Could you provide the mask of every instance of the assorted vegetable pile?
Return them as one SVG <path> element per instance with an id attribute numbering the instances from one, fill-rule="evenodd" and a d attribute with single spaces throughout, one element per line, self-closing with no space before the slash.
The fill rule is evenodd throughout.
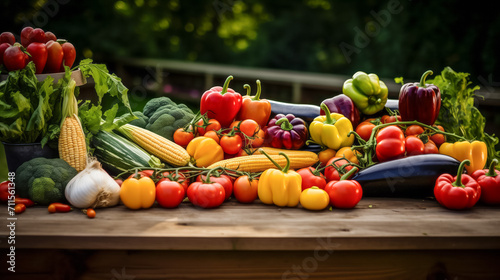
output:
<path id="1" fill-rule="evenodd" d="M 420 82 L 403 84 L 399 98 L 399 111 L 386 108 L 388 88 L 375 74 L 357 72 L 343 84 L 343 93 L 315 105 L 293 104 L 264 99 L 260 81 L 256 80 L 257 90 L 254 97 L 248 83 L 243 88 L 247 93 L 243 96 L 229 86 L 233 77 L 229 76 L 223 85 L 210 88 L 201 96 L 199 112 L 194 112 L 185 105 L 176 103 L 167 97 L 152 98 L 141 111 L 132 112 L 128 103 L 127 90 L 117 76 L 109 74 L 105 66 L 92 64 L 88 59 L 78 65 L 83 74 L 94 78 L 99 99 L 97 104 L 76 100 L 78 91 L 70 77 L 69 67 L 65 67 L 65 77 L 55 86 L 50 79 L 35 83 L 37 68 L 36 62 L 9 73 L 9 78 L 0 84 L 1 99 L 0 130 L 2 141 L 23 142 L 58 140 L 60 159 L 37 158 L 23 164 L 17 171 L 16 183 L 25 187 L 17 194 L 38 204 L 47 205 L 50 213 L 71 211 L 71 206 L 82 209 L 90 218 L 96 217 L 94 208 L 114 206 L 120 202 L 130 209 L 150 208 L 157 203 L 160 207 L 173 208 L 187 201 L 197 207 L 214 208 L 231 199 L 244 203 L 252 203 L 258 199 L 263 203 L 283 207 L 300 207 L 311 210 L 355 208 L 363 196 L 420 197 L 435 196 L 438 203 L 449 209 L 464 209 L 472 207 L 480 200 L 488 204 L 500 204 L 500 172 L 495 170 L 500 153 L 493 148 L 499 139 L 484 133 L 484 119 L 472 101 L 476 87 L 469 87 L 468 75 L 448 68 L 431 80 L 432 71 L 425 71 Z M 126 114 L 118 116 L 118 104 L 104 111 L 100 103 L 105 93 L 117 98 L 127 110 Z M 2 184 L 0 193 L 2 200 L 14 199 Z M 21 92 L 26 87 L 30 90 Z"/>

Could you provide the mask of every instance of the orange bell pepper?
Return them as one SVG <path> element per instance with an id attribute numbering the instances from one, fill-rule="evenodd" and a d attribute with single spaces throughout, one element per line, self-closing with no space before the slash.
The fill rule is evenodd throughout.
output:
<path id="1" fill-rule="evenodd" d="M 120 198 L 123 203 L 127 208 L 136 210 L 142 208 L 146 209 L 151 207 L 155 203 L 156 193 L 155 184 L 153 180 L 149 177 L 143 177 L 139 179 L 133 177 L 125 180 L 122 184 L 120 191 Z"/>
<path id="2" fill-rule="evenodd" d="M 224 152 L 221 146 L 213 139 L 209 137 L 200 136 L 195 138 L 191 140 L 186 149 L 186 150 L 191 157 L 191 161 L 198 167 L 205 167 L 209 166 L 214 163 L 220 161 L 224 159 Z"/>
<path id="3" fill-rule="evenodd" d="M 261 91 L 261 85 L 260 80 L 257 80 L 257 92 L 255 96 L 250 96 L 250 87 L 247 83 L 243 87 L 247 89 L 247 95 L 243 97 L 242 101 L 242 105 L 239 114 L 239 119 L 241 120 L 250 119 L 254 120 L 262 127 L 266 126 L 269 120 L 271 113 L 271 106 L 270 102 L 265 99 L 260 99 Z"/>

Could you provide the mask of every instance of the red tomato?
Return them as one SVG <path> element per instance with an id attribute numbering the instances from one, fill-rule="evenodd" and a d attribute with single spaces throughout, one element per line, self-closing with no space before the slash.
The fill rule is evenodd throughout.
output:
<path id="1" fill-rule="evenodd" d="M 33 61 L 35 65 L 36 69 L 36 74 L 41 74 L 43 71 L 47 61 L 48 54 L 46 45 L 44 43 L 35 42 L 31 43 L 30 43 L 26 50 L 31 56 L 28 61 Z"/>
<path id="2" fill-rule="evenodd" d="M 72 43 L 66 42 L 62 44 L 63 54 L 63 62 L 61 65 L 60 71 L 62 72 L 66 71 L 64 69 L 64 66 L 69 66 L 67 67 L 71 68 L 76 58 L 76 52 L 75 48 Z"/>
<path id="3" fill-rule="evenodd" d="M 92 219 L 96 217 L 96 213 L 94 209 L 90 208 L 89 207 L 86 211 L 87 217 Z"/>
<path id="4" fill-rule="evenodd" d="M 45 43 L 51 40 L 56 41 L 57 41 L 57 38 L 54 33 L 53 33 L 49 31 L 47 32 L 45 32 L 45 40 L 47 40 L 43 43 Z"/>
<path id="5" fill-rule="evenodd" d="M 187 195 L 192 204 L 204 208 L 214 208 L 220 206 L 224 202 L 225 198 L 225 193 L 224 188 L 221 184 L 217 183 L 209 183 L 195 182 L 189 185 L 187 192 Z"/>
<path id="6" fill-rule="evenodd" d="M 355 131 L 363 140 L 368 141 L 372 133 L 373 127 L 377 126 L 369 121 L 374 119 L 370 119 L 365 121 L 362 122 L 357 126 Z"/>
<path id="7" fill-rule="evenodd" d="M 4 202 L 8 201 L 10 195 L 8 190 L 10 181 L 5 181 L 1 183 L 0 184 L 0 201 Z"/>
<path id="8" fill-rule="evenodd" d="M 212 131 L 219 131 L 221 128 L 221 126 L 219 122 L 215 119 L 210 119 L 209 118 L 208 123 L 205 128 L 204 125 L 204 121 L 205 120 L 201 119 L 197 122 L 197 127 L 198 135 L 200 136 L 204 136 L 207 132 Z"/>
<path id="9" fill-rule="evenodd" d="M 3 63 L 7 69 L 9 71 L 13 71 L 17 70 L 24 69 L 28 62 L 29 56 L 21 50 L 19 45 L 15 44 L 15 45 L 8 47 L 5 51 L 3 57 Z"/>
<path id="10" fill-rule="evenodd" d="M 446 141 L 446 139 L 445 135 L 441 134 L 435 134 L 431 136 L 430 137 L 430 138 L 435 144 L 438 148 Z M 439 126 L 433 126 L 436 127 L 440 130 L 444 132 L 444 128 L 442 126 L 438 125 Z"/>
<path id="11" fill-rule="evenodd" d="M 192 129 L 185 130 L 184 128 L 179 128 L 174 132 L 173 137 L 173 139 L 175 143 L 181 146 L 186 147 L 189 143 L 194 137 L 194 135 Z"/>
<path id="12" fill-rule="evenodd" d="M 46 43 L 46 45 L 48 53 L 47 62 L 44 71 L 44 73 L 56 73 L 60 70 L 64 56 L 63 48 L 62 47 L 58 42 L 54 41 L 51 40 Z"/>
<path id="13" fill-rule="evenodd" d="M 26 206 L 23 204 L 16 204 L 14 208 L 15 211 L 13 211 L 17 214 L 20 214 L 24 212 L 26 210 Z"/>
<path id="14" fill-rule="evenodd" d="M 354 208 L 358 204 L 362 197 L 362 188 L 360 184 L 356 181 L 352 180 L 343 180 L 341 181 L 331 181 L 325 186 L 325 190 L 328 194 L 330 198 L 330 203 L 333 207 L 337 208 L 346 209 Z"/>
<path id="15" fill-rule="evenodd" d="M 180 183 L 183 187 L 186 192 L 189 185 L 189 179 L 185 178 L 187 177 L 182 173 L 168 172 L 168 171 L 162 173 L 163 178 L 159 179 L 161 175 L 159 173 L 157 177 L 158 181 L 156 184 L 157 186 L 160 182 L 165 181 L 172 181 Z"/>
<path id="16" fill-rule="evenodd" d="M 405 133 L 406 136 L 414 136 L 422 134 L 424 131 L 424 130 L 421 126 L 417 125 L 411 125 L 406 128 Z"/>
<path id="17" fill-rule="evenodd" d="M 333 181 L 340 180 L 341 176 L 342 177 L 334 167 L 330 166 L 326 168 L 325 167 L 324 174 L 328 182 Z M 343 165 L 350 163 L 344 159 L 340 159 L 340 157 L 333 157 L 327 162 L 327 166 L 333 163 L 335 166 L 340 167 Z M 344 169 L 346 173 L 351 170 L 354 166 L 349 165 L 344 168 Z"/>
<path id="18" fill-rule="evenodd" d="M 1 43 L 0 46 L 0 65 L 4 64 L 3 63 L 3 58 L 5 50 L 11 46 L 9 43 Z"/>
<path id="19" fill-rule="evenodd" d="M 225 153 L 232 155 L 237 153 L 241 150 L 243 143 L 241 138 L 239 135 L 227 136 L 229 135 L 225 135 L 221 137 L 220 141 L 220 145 Z"/>
<path id="20" fill-rule="evenodd" d="M 34 28 L 29 34 L 28 39 L 28 45 L 34 42 L 45 43 L 46 41 L 45 33 L 42 29 L 38 28 Z"/>
<path id="21" fill-rule="evenodd" d="M 325 176 L 315 170 L 315 168 L 311 167 L 307 167 L 298 170 L 297 173 L 301 176 L 302 180 L 302 190 L 304 190 L 315 186 L 321 189 L 324 189 L 326 184 L 326 180 Z M 314 174 L 317 173 L 319 174 Z"/>
<path id="22" fill-rule="evenodd" d="M 428 142 L 424 144 L 424 154 L 439 154 L 439 150 L 435 144 L 432 140 L 428 140 Z"/>
<path id="23" fill-rule="evenodd" d="M 401 117 L 400 115 L 394 116 L 384 115 L 383 117 L 382 115 L 381 121 L 383 124 L 396 122 L 397 121 L 401 121 Z"/>
<path id="24" fill-rule="evenodd" d="M 255 120 L 251 119 L 247 119 L 242 121 L 239 123 L 239 130 L 244 134 L 249 137 L 253 137 L 260 129 L 260 127 L 258 123 Z"/>
<path id="25" fill-rule="evenodd" d="M 214 139 L 219 145 L 220 141 L 220 138 L 216 131 L 212 130 L 213 131 L 209 131 L 205 132 L 203 136 L 206 137 L 207 137 Z"/>
<path id="26" fill-rule="evenodd" d="M 244 175 L 239 177 L 235 180 L 233 189 L 234 195 L 237 201 L 243 203 L 252 203 L 258 196 L 258 180 L 256 179 L 251 180 L 247 175 Z"/>
<path id="27" fill-rule="evenodd" d="M 147 177 L 152 178 L 152 176 L 154 172 L 154 170 L 143 170 L 138 172 L 139 177 L 137 178 L 139 179 L 143 177 Z M 133 178 L 135 176 L 135 172 L 134 174 L 131 174 L 127 179 Z"/>
<path id="28" fill-rule="evenodd" d="M 210 182 L 217 183 L 221 184 L 223 187 L 225 191 L 225 198 L 227 201 L 231 195 L 233 191 L 233 183 L 230 177 L 230 176 L 223 174 L 217 177 L 213 174 L 211 174 L 210 178 Z M 206 175 L 199 175 L 196 180 L 197 182 L 201 182 L 206 180 Z"/>
<path id="29" fill-rule="evenodd" d="M 333 158 L 336 154 L 336 151 L 332 149 L 325 149 L 318 153 L 319 161 L 320 161 L 322 166 L 326 166 L 327 165 L 329 160 Z"/>
<path id="30" fill-rule="evenodd" d="M 13 45 L 15 43 L 15 39 L 14 35 L 10 32 L 4 32 L 0 34 L 0 44 L 3 43 L 7 43 L 11 45 Z"/>
<path id="31" fill-rule="evenodd" d="M 30 44 L 29 39 L 30 34 L 33 30 L 33 28 L 28 26 L 28 27 L 23 28 L 21 32 L 21 42 L 22 46 L 26 47 Z"/>
<path id="32" fill-rule="evenodd" d="M 409 156 L 424 154 L 424 150 L 425 148 L 423 142 L 418 137 L 414 136 L 407 136 L 405 140 L 405 145 L 406 155 Z"/>
<path id="33" fill-rule="evenodd" d="M 405 138 L 403 133 L 399 127 L 393 125 L 385 127 L 380 130 L 376 137 L 377 146 L 376 144 L 376 154 L 379 161 L 382 162 L 400 158 L 404 156 L 405 152 Z"/>
<path id="34" fill-rule="evenodd" d="M 185 196 L 185 190 L 183 186 L 179 182 L 171 181 L 164 180 L 157 183 L 156 188 L 156 199 L 159 205 L 166 208 L 174 208 L 180 205 L 183 200 Z"/>
<path id="35" fill-rule="evenodd" d="M 256 148 L 262 146 L 264 142 L 265 138 L 265 132 L 263 129 L 259 129 L 257 133 L 254 135 L 254 139 L 251 139 L 249 142 L 250 145 L 254 148 Z"/>

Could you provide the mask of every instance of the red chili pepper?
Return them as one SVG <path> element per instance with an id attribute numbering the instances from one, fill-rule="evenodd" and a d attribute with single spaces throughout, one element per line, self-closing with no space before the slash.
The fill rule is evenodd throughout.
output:
<path id="1" fill-rule="evenodd" d="M 53 203 L 48 206 L 48 211 L 51 213 L 61 212 L 62 213 L 71 211 L 72 209 L 69 205 L 61 203 Z"/>
<path id="2" fill-rule="evenodd" d="M 471 175 L 478 183 L 481 187 L 481 195 L 480 200 L 487 204 L 496 204 L 496 205 L 500 204 L 500 171 L 496 170 L 495 171 L 495 167 L 498 163 L 498 159 L 494 159 L 490 164 L 489 169 L 478 170 L 472 173 Z"/>
<path id="3" fill-rule="evenodd" d="M 465 166 L 470 164 L 470 160 L 464 160 L 460 165 L 457 174 L 454 178 L 451 174 L 441 174 L 436 181 L 434 191 L 435 197 L 439 204 L 449 209 L 454 209 L 456 210 L 472 208 L 477 202 L 481 195 L 481 188 L 477 181 L 467 174 L 462 174 Z"/>
<path id="4" fill-rule="evenodd" d="M 69 42 L 65 42 L 61 44 L 63 51 L 64 55 L 63 58 L 63 62 L 61 65 L 61 67 L 60 72 L 64 72 L 64 66 L 69 66 L 67 67 L 71 68 L 76 58 L 76 51 L 74 45 Z"/>
<path id="5" fill-rule="evenodd" d="M 30 207 L 36 204 L 31 200 L 26 198 L 22 198 L 16 197 L 15 199 L 15 203 L 18 204 L 23 204 L 27 207 Z"/>
<path id="6" fill-rule="evenodd" d="M 51 40 L 46 43 L 47 51 L 48 52 L 47 61 L 44 69 L 44 73 L 55 73 L 59 72 L 60 69 L 63 61 L 64 55 L 63 49 L 61 45 L 57 42 Z"/>
<path id="7" fill-rule="evenodd" d="M 214 118 L 224 127 L 228 127 L 237 115 L 241 107 L 242 101 L 242 96 L 229 87 L 229 82 L 234 78 L 230 75 L 226 80 L 223 87 L 217 86 L 206 91 L 202 96 L 200 104 L 200 114 L 207 114 L 208 119 Z"/>
<path id="8" fill-rule="evenodd" d="M 19 214 L 23 213 L 26 209 L 26 205 L 22 204 L 16 204 L 14 208 L 14 212 L 17 214 Z"/>

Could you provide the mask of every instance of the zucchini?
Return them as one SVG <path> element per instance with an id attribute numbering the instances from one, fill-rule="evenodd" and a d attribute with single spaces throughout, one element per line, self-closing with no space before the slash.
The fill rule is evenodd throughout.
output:
<path id="1" fill-rule="evenodd" d="M 460 162 L 449 156 L 438 154 L 425 154 L 423 155 L 418 155 L 376 164 L 357 173 L 352 179 L 360 183 L 362 187 L 364 197 L 424 197 L 433 196 L 433 191 L 436 179 L 442 174 L 447 173 L 455 175 L 459 166 Z"/>
<path id="2" fill-rule="evenodd" d="M 92 142 L 95 149 L 94 154 L 107 171 L 115 175 L 136 167 L 144 167 L 161 168 L 165 166 L 158 158 L 148 153 L 134 143 L 112 132 L 100 131 L 93 137 Z"/>

